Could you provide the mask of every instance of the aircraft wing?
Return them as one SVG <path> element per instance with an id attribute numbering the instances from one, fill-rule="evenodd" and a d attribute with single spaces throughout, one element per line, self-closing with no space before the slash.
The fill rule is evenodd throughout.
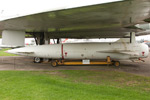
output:
<path id="1" fill-rule="evenodd" d="M 41 32 L 46 32 L 50 34 L 52 38 L 112 38 L 110 37 L 121 38 L 127 36 L 127 32 L 139 32 L 144 31 L 134 26 L 137 24 L 148 22 L 150 22 L 150 0 L 123 0 L 121 1 L 109 3 L 92 5 L 88 6 L 84 6 L 72 8 L 64 8 L 62 9 L 49 11 L 36 14 L 29 15 L 21 17 L 14 18 L 2 21 L 0 21 L 0 30 L 15 30 L 24 31 L 28 33 L 32 33 L 32 32 L 36 33 Z"/>

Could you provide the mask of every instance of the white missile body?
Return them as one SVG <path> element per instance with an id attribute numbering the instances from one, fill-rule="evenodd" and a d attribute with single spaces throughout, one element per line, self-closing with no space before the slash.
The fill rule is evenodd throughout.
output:
<path id="1" fill-rule="evenodd" d="M 135 44 L 127 43 L 69 43 L 67 44 L 63 44 L 45 45 L 37 46 L 20 48 L 16 49 L 9 50 L 6 52 L 10 53 L 27 56 L 44 58 L 59 59 L 105 59 L 109 56 L 110 56 L 112 60 L 124 60 L 135 59 L 144 58 L 148 57 L 149 51 L 149 49 L 147 45 L 145 44 L 133 43 Z"/>

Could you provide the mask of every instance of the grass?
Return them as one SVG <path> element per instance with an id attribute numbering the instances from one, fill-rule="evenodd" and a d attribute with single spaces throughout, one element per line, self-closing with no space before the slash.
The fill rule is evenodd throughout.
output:
<path id="1" fill-rule="evenodd" d="M 4 52 L 10 49 L 8 48 L 0 50 L 0 56 L 19 56 L 17 55 Z"/>
<path id="2" fill-rule="evenodd" d="M 145 91 L 150 92 L 150 77 L 138 76 L 136 75 L 123 72 L 111 71 L 85 71 L 81 70 L 79 71 L 75 71 L 71 70 L 73 71 L 62 71 L 62 72 L 64 75 L 65 78 L 67 75 L 67 79 L 72 80 L 74 82 L 80 82 L 88 84 L 103 85 L 111 86 L 114 87 L 127 89 L 141 91 Z M 61 74 L 60 76 L 62 76 Z"/>
<path id="3" fill-rule="evenodd" d="M 0 100 L 150 100 L 150 77 L 138 76 L 131 74 L 121 72 L 109 71 L 81 71 L 75 70 L 71 71 L 69 70 L 65 70 L 63 71 L 0 71 Z"/>

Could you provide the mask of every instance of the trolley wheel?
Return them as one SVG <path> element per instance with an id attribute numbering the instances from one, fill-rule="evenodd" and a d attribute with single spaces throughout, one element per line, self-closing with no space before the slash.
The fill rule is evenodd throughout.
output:
<path id="1" fill-rule="evenodd" d="M 52 68 L 53 67 L 57 67 L 58 64 L 56 60 L 52 60 L 51 63 Z"/>
<path id="2" fill-rule="evenodd" d="M 41 63 L 43 60 L 43 58 L 35 57 L 34 59 L 34 63 Z"/>
<path id="3" fill-rule="evenodd" d="M 120 62 L 119 61 L 115 61 L 114 64 L 117 68 L 118 67 L 120 66 Z"/>

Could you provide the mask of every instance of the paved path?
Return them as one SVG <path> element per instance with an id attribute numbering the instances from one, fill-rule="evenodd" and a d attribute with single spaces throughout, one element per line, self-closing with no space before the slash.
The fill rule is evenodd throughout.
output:
<path id="1" fill-rule="evenodd" d="M 38 71 L 42 70 L 46 71 L 44 70 L 104 70 L 121 71 L 131 73 L 139 75 L 148 76 L 150 77 L 150 54 L 149 57 L 146 59 L 144 60 L 147 62 L 139 62 L 123 61 L 121 62 L 121 66 L 119 67 L 110 66 L 104 65 L 94 66 L 88 65 L 90 66 L 65 66 L 53 67 L 49 64 L 51 63 L 33 63 L 33 58 L 27 57 L 0 57 L 0 70 L 28 70 L 26 71 L 34 70 Z"/>

